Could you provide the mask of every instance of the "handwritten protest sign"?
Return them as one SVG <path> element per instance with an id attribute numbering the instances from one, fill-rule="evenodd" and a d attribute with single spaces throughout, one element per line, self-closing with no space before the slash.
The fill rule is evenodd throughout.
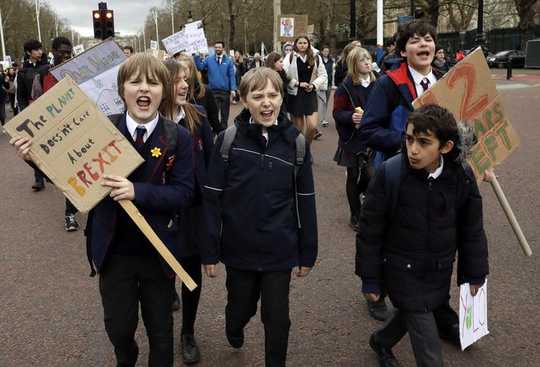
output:
<path id="1" fill-rule="evenodd" d="M 490 170 L 503 161 L 518 147 L 520 142 L 519 137 L 506 116 L 501 98 L 498 94 L 495 83 L 491 78 L 490 72 L 481 48 L 478 48 L 455 66 L 429 90 L 412 103 L 415 108 L 428 104 L 437 104 L 448 109 L 458 121 L 462 121 L 472 126 L 478 139 L 478 143 L 474 146 L 468 161 L 477 179 L 480 180 L 484 178 L 486 171 Z M 505 213 L 523 251 L 526 256 L 532 256 L 532 251 L 497 179 L 494 174 L 488 174 L 489 181 Z"/>
<path id="2" fill-rule="evenodd" d="M 11 137 L 30 137 L 33 141 L 30 156 L 35 163 L 71 201 L 80 212 L 88 212 L 111 191 L 100 184 L 103 174 L 112 174 L 126 177 L 144 161 L 130 143 L 112 124 L 70 77 L 66 76 L 63 80 L 6 124 L 5 129 Z"/>
<path id="3" fill-rule="evenodd" d="M 481 338 L 489 333 L 488 329 L 487 308 L 487 279 L 483 286 L 478 290 L 477 295 L 473 297 L 470 292 L 470 287 L 468 283 L 462 284 L 460 287 L 460 295 L 459 318 L 461 348 L 463 350 Z"/>
<path id="4" fill-rule="evenodd" d="M 150 43 L 150 49 L 154 50 L 158 50 L 159 46 L 157 41 L 153 40 L 151 40 Z"/>
<path id="5" fill-rule="evenodd" d="M 482 178 L 485 171 L 494 167 L 506 159 L 519 145 L 520 139 L 506 116 L 501 98 L 498 94 L 495 83 L 491 78 L 491 74 L 481 49 L 478 48 L 453 68 L 429 90 L 413 102 L 414 108 L 433 103 L 445 107 L 455 116 L 456 120 L 465 122 L 473 126 L 479 142 L 473 149 L 469 162 L 477 178 Z"/>
<path id="6" fill-rule="evenodd" d="M 98 106 L 101 111 L 107 115 L 123 113 L 124 109 L 124 105 L 118 94 L 118 89 L 116 84 L 118 69 L 120 64 L 127 59 L 121 48 L 112 40 L 106 40 L 93 47 L 60 65 L 50 70 L 56 80 L 61 80 L 64 76 L 69 75 L 79 86 Z"/>
<path id="7" fill-rule="evenodd" d="M 173 55 L 179 52 L 184 52 L 188 54 L 199 53 L 208 54 L 208 44 L 201 21 L 197 21 L 185 25 L 184 29 L 162 40 L 164 46 L 169 54 Z"/>
<path id="8" fill-rule="evenodd" d="M 280 41 L 293 41 L 296 37 L 303 36 L 307 36 L 308 30 L 308 15 L 281 15 L 279 21 L 280 36 L 279 37 Z"/>

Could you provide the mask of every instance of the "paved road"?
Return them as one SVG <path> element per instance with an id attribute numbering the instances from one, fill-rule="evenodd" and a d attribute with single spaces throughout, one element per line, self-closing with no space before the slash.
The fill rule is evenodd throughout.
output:
<path id="1" fill-rule="evenodd" d="M 0 135 L 0 155 L 2 163 L 0 174 L 0 311 L 0 366 L 78 366 L 114 366 L 112 350 L 104 331 L 96 278 L 89 278 L 82 232 L 66 233 L 63 229 L 63 201 L 60 193 L 49 185 L 45 191 L 38 193 L 31 192 L 32 170 L 17 160 L 4 135 Z M 540 333 L 540 295 L 539 227 L 540 139 L 540 88 L 535 86 L 539 81 L 525 78 L 512 82 L 501 81 L 499 85 L 527 84 L 527 88 L 502 89 L 508 114 L 522 137 L 522 147 L 496 171 L 535 254 L 530 258 L 524 257 L 504 216 L 489 186 L 482 186 L 485 203 L 485 224 L 489 240 L 491 271 L 489 282 L 489 335 L 464 354 L 446 343 L 443 350 L 447 366 L 540 366 Z M 354 235 L 347 225 L 348 217 L 344 188 L 345 172 L 332 162 L 337 136 L 331 123 L 314 147 L 320 251 L 317 267 L 307 279 L 292 281 L 291 304 L 292 324 L 289 353 L 289 366 L 376 366 L 375 357 L 367 345 L 369 334 L 380 324 L 369 319 L 358 290 L 359 282 L 353 273 Z M 225 298 L 223 268 L 216 280 L 204 279 L 202 300 L 196 329 L 204 360 L 199 366 L 264 366 L 262 326 L 257 316 L 247 327 L 245 348 L 234 352 L 227 344 L 223 331 Z M 405 366 L 414 366 L 409 342 L 406 337 L 394 350 Z M 137 332 L 141 347 L 140 366 L 146 365 L 147 346 L 142 325 Z M 457 286 L 452 291 L 452 302 L 457 308 Z M 178 346 L 176 346 L 176 366 L 182 365 Z M 181 332 L 177 313 L 175 331 Z"/>

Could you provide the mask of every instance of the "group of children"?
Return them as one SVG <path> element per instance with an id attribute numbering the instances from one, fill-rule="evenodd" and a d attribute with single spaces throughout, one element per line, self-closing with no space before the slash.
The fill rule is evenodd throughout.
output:
<path id="1" fill-rule="evenodd" d="M 244 109 L 236 118 L 234 124 L 219 134 L 214 144 L 204 109 L 187 102 L 193 100 L 192 70 L 174 60 L 164 63 L 147 54 L 135 54 L 121 65 L 118 76 L 119 91 L 127 111 L 110 119 L 146 161 L 126 178 L 108 174 L 102 183 L 111 189 L 111 194 L 90 212 L 86 231 L 92 264 L 97 268 L 107 334 L 114 348 L 118 366 L 135 366 L 139 350 L 134 338 L 140 306 L 149 341 L 149 366 L 173 366 L 173 326 L 174 274 L 118 205 L 118 200 L 132 200 L 168 247 L 199 285 L 195 292 L 182 288 L 182 357 L 186 364 L 196 363 L 202 358 L 193 333 L 201 285 L 201 264 L 208 277 L 218 276 L 217 262 L 225 264 L 227 296 L 225 334 L 232 348 L 242 348 L 245 326 L 256 313 L 259 298 L 265 333 L 265 366 L 285 366 L 290 325 L 289 312 L 289 289 L 293 267 L 298 278 L 308 275 L 317 258 L 317 225 L 310 145 L 281 108 L 285 87 L 310 89 L 296 79 L 296 85 L 284 86 L 279 73 L 264 67 L 249 70 L 240 81 L 239 93 Z M 373 333 L 369 342 L 382 366 L 399 366 L 391 348 L 409 331 L 418 366 L 442 366 L 439 336 L 456 340 L 457 316 L 449 305 L 450 281 L 456 250 L 459 254 L 458 283 L 470 282 L 473 293 L 484 281 L 488 272 L 487 245 L 483 229 L 481 199 L 475 179 L 459 153 L 463 151 L 458 125 L 451 114 L 439 106 L 427 106 L 413 112 L 411 102 L 424 91 L 425 79 L 433 86 L 438 76 L 431 67 L 435 46 L 436 31 L 424 22 L 414 21 L 402 28 L 396 44 L 404 60 L 400 67 L 375 81 L 368 52 L 359 47 L 351 49 L 347 58 L 349 76 L 337 90 L 334 112 L 340 140 L 336 160 L 348 170 L 347 190 L 357 237 L 356 273 L 362 278 L 362 291 L 370 304 L 383 307 L 386 293 L 396 309 L 383 328 Z M 359 189 L 351 187 L 360 179 L 367 184 L 358 161 L 368 146 L 380 160 L 376 173 L 372 175 L 364 204 L 359 203 Z M 21 138 L 11 140 L 21 157 L 27 160 L 32 140 Z M 156 159 L 149 152 L 158 146 L 164 154 Z"/>

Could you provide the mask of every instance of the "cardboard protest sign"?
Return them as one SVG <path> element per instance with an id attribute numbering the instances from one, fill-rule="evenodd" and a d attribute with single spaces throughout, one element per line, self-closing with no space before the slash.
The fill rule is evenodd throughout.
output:
<path id="1" fill-rule="evenodd" d="M 123 113 L 124 109 L 124 104 L 118 94 L 117 79 L 118 67 L 127 59 L 122 50 L 113 40 L 106 40 L 60 65 L 52 69 L 51 72 L 56 79 L 60 81 L 64 76 L 69 75 L 79 86 L 97 105 L 101 111 L 107 115 Z"/>
<path id="2" fill-rule="evenodd" d="M 455 66 L 429 90 L 413 102 L 415 109 L 426 104 L 435 104 L 445 107 L 453 114 L 457 121 L 461 121 L 473 126 L 479 142 L 474 146 L 469 162 L 477 178 L 481 180 L 485 171 L 504 161 L 519 145 L 519 137 L 506 116 L 501 98 L 498 93 L 481 48 L 478 48 Z"/>
<path id="3" fill-rule="evenodd" d="M 470 292 L 470 288 L 469 283 L 462 284 L 460 287 L 459 325 L 460 329 L 460 336 L 461 348 L 463 350 L 481 338 L 489 333 L 488 327 L 487 310 L 487 279 L 483 286 L 478 290 L 477 295 L 473 297 Z"/>
<path id="4" fill-rule="evenodd" d="M 280 24 L 279 22 L 280 32 L 279 37 L 280 41 L 294 41 L 295 38 L 301 36 L 307 36 L 308 30 L 308 15 L 281 15 L 280 18 Z"/>
<path id="5" fill-rule="evenodd" d="M 208 54 L 208 44 L 201 21 L 197 21 L 185 25 L 183 30 L 163 39 L 162 42 L 167 51 L 171 56 L 179 52 L 184 52 L 190 55 L 194 53 L 201 53 Z"/>
<path id="6" fill-rule="evenodd" d="M 33 161 L 81 212 L 88 212 L 109 193 L 110 189 L 102 186 L 100 182 L 103 174 L 112 174 L 126 177 L 144 161 L 133 147 L 102 112 L 97 109 L 94 103 L 70 77 L 66 77 L 7 123 L 4 128 L 11 137 L 31 137 L 33 142 L 30 154 Z"/>

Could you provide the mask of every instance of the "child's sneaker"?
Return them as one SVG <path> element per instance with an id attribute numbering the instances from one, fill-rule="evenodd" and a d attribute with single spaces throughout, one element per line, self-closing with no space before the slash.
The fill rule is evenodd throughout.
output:
<path id="1" fill-rule="evenodd" d="M 375 332 L 370 336 L 369 344 L 372 349 L 377 355 L 380 367 L 399 367 L 401 366 L 395 357 L 391 349 L 383 346 L 378 342 L 377 343 Z"/>
<path id="2" fill-rule="evenodd" d="M 65 230 L 68 232 L 78 231 L 79 225 L 75 219 L 75 216 L 73 215 L 67 215 L 69 216 L 65 216 Z"/>

